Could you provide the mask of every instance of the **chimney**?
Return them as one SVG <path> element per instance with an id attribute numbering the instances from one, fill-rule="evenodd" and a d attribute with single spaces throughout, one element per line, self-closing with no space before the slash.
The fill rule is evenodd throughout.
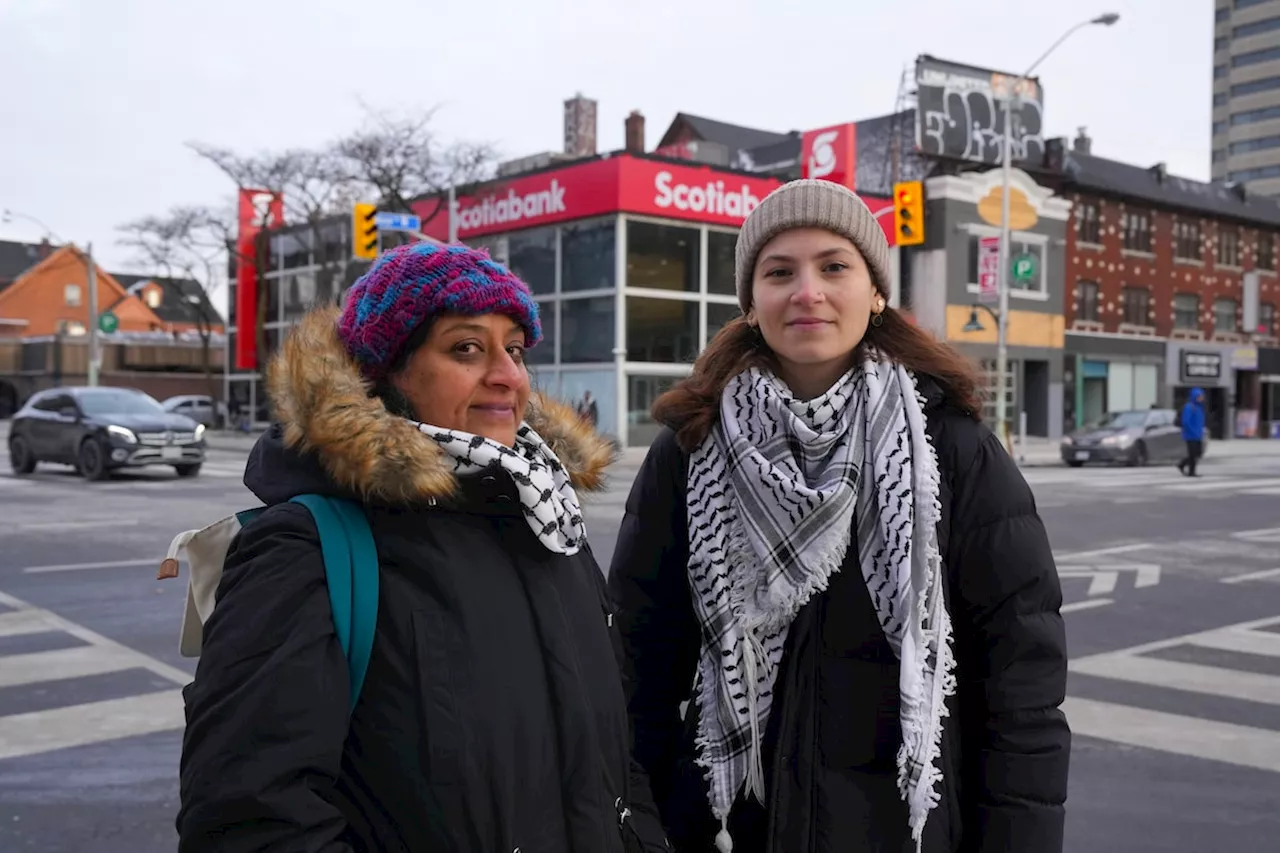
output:
<path id="1" fill-rule="evenodd" d="M 597 148 L 597 102 L 579 93 L 564 102 L 564 153 L 570 157 L 581 158 L 595 156 Z"/>
<path id="2" fill-rule="evenodd" d="M 1087 134 L 1087 128 L 1082 126 L 1078 128 L 1078 136 L 1073 140 L 1072 149 L 1074 152 L 1086 155 L 1091 155 L 1091 150 L 1092 140 Z"/>
<path id="3" fill-rule="evenodd" d="M 52 252 L 52 246 L 47 237 L 42 237 L 40 242 L 37 247 L 36 251 L 39 258 L 42 260 L 48 257 Z"/>
<path id="4" fill-rule="evenodd" d="M 645 150 L 645 118 L 638 110 L 633 110 L 625 121 L 625 150 L 632 153 L 642 154 Z"/>
<path id="5" fill-rule="evenodd" d="M 1164 162 L 1160 162 L 1152 166 L 1149 170 L 1155 178 L 1157 182 L 1163 184 L 1167 175 L 1167 164 Z"/>

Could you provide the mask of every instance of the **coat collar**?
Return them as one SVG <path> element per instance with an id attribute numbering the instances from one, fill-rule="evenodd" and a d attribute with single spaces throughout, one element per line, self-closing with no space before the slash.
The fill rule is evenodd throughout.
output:
<path id="1" fill-rule="evenodd" d="M 311 311 L 293 330 L 268 368 L 267 389 L 287 447 L 316 456 L 336 485 L 369 501 L 400 503 L 453 497 L 459 489 L 452 461 L 437 444 L 404 419 L 388 412 L 381 400 L 370 396 L 371 384 L 363 378 L 337 335 L 338 309 L 327 307 Z M 576 489 L 590 492 L 604 487 L 604 470 L 614 459 L 615 449 L 565 404 L 536 394 L 530 398 L 525 420 L 548 444 L 566 468 Z"/>

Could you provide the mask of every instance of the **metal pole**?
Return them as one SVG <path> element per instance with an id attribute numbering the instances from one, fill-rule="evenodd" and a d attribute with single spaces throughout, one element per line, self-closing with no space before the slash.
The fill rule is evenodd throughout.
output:
<path id="1" fill-rule="evenodd" d="M 1005 108 L 1002 151 L 1002 208 L 999 250 L 999 264 L 997 277 L 998 301 L 997 315 L 996 416 L 998 433 L 1003 441 L 1009 435 L 1006 428 L 1007 408 L 1005 381 L 1007 373 L 1007 331 L 1009 304 L 1009 275 L 1011 260 L 1011 240 L 1010 217 L 1012 125 L 1013 100 L 1023 79 L 1021 76 L 1005 100 Z"/>
<path id="2" fill-rule="evenodd" d="M 88 325 L 89 344 L 87 378 L 87 384 L 92 387 L 97 386 L 99 381 L 100 360 L 99 351 L 99 318 L 98 293 L 96 269 L 92 254 L 92 242 L 86 244 L 86 249 L 83 257 L 86 264 L 87 276 L 89 324 Z"/>
<path id="3" fill-rule="evenodd" d="M 448 234 L 447 243 L 452 244 L 457 243 L 458 239 L 457 205 L 456 190 L 455 186 L 451 184 L 448 191 Z"/>

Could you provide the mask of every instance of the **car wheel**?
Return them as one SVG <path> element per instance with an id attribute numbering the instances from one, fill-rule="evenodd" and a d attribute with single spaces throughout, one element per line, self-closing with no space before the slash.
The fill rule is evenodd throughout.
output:
<path id="1" fill-rule="evenodd" d="M 187 464 L 174 466 L 178 477 L 185 478 L 191 478 L 197 476 L 201 469 L 201 463 Z"/>
<path id="2" fill-rule="evenodd" d="M 109 473 L 106 462 L 106 456 L 101 444 L 93 438 L 87 438 L 81 445 L 78 457 L 78 467 L 81 474 L 88 481 L 101 481 L 107 479 Z"/>
<path id="3" fill-rule="evenodd" d="M 1145 443 L 1140 442 L 1135 445 L 1129 456 L 1128 464 L 1133 467 L 1142 467 L 1146 465 L 1148 461 L 1148 452 Z"/>
<path id="4" fill-rule="evenodd" d="M 1076 468 L 1080 468 L 1085 464 L 1081 461 L 1068 461 L 1067 464 L 1069 467 Z"/>
<path id="5" fill-rule="evenodd" d="M 26 439 L 20 436 L 12 436 L 9 443 L 10 459 L 11 467 L 14 473 L 20 475 L 26 475 L 31 473 L 35 470 L 37 461 L 30 448 Z"/>

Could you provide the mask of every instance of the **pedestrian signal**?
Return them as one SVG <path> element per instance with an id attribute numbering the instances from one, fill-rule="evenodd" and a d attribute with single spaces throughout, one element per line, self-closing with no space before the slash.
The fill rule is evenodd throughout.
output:
<path id="1" fill-rule="evenodd" d="M 921 245 L 925 240 L 923 183 L 919 181 L 897 182 L 894 186 L 894 224 L 897 246 Z"/>
<path id="2" fill-rule="evenodd" d="M 378 257 L 379 235 L 376 222 L 377 206 L 369 203 L 356 203 L 353 208 L 352 242 L 354 258 L 360 259 L 374 260 Z"/>

